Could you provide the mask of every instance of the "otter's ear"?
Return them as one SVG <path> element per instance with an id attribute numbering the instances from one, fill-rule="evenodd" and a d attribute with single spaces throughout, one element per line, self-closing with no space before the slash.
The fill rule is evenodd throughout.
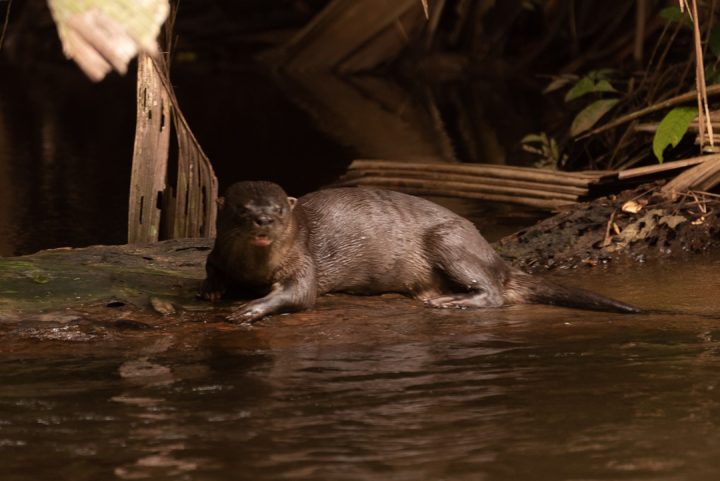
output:
<path id="1" fill-rule="evenodd" d="M 216 199 L 217 207 L 218 205 L 218 210 L 222 210 L 225 204 L 225 198 L 223 197 L 219 197 Z"/>
<path id="2" fill-rule="evenodd" d="M 288 204 L 291 210 L 294 208 L 297 202 L 297 199 L 293 197 L 287 197 Z"/>

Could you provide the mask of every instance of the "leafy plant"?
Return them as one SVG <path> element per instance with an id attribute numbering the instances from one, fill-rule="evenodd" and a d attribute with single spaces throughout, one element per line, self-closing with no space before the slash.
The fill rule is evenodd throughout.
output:
<path id="1" fill-rule="evenodd" d="M 653 141 L 653 151 L 660 164 L 664 161 L 664 150 L 669 146 L 676 147 L 688 130 L 690 122 L 696 117 L 698 112 L 696 107 L 676 107 L 666 114 L 660 123 L 655 133 Z"/>
<path id="2" fill-rule="evenodd" d="M 679 23 L 684 26 L 692 28 L 693 24 L 689 14 L 687 10 L 683 11 L 677 6 L 668 6 L 660 11 L 659 15 L 666 20 L 671 23 Z"/>
<path id="3" fill-rule="evenodd" d="M 616 95 L 618 91 L 610 82 L 610 76 L 614 71 L 610 69 L 601 69 L 590 72 L 586 75 L 578 80 L 567 92 L 564 98 L 565 102 L 568 103 L 591 94 L 596 94 L 596 99 L 580 111 L 573 120 L 570 130 L 570 136 L 575 137 L 584 132 L 589 130 L 609 111 L 618 103 L 619 99 Z M 604 94 L 613 94 L 612 98 L 607 98 Z"/>
<path id="4" fill-rule="evenodd" d="M 605 99 L 597 100 L 590 104 L 577 114 L 572 123 L 570 130 L 570 135 L 574 137 L 591 129 L 597 122 L 601 118 L 619 102 L 619 98 L 615 98 L 611 99 Z"/>

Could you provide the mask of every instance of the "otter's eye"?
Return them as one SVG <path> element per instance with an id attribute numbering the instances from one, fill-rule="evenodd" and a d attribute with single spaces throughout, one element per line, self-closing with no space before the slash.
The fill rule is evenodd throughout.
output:
<path id="1" fill-rule="evenodd" d="M 281 214 L 283 210 L 281 205 L 274 205 L 271 210 L 275 214 Z"/>

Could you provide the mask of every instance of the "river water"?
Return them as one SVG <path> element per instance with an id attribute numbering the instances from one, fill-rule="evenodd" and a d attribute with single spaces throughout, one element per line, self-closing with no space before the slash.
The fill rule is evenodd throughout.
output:
<path id="1" fill-rule="evenodd" d="M 557 273 L 562 282 L 598 288 L 605 293 L 658 311 L 647 314 L 623 315 L 534 306 L 474 311 L 426 309 L 414 301 L 396 296 L 368 297 L 324 296 L 315 311 L 267 318 L 250 330 L 219 322 L 172 322 L 147 330 L 99 330 L 84 336 L 70 335 L 71 325 L 48 330 L 34 323 L 4 329 L 0 348 L 0 478 L 5 481 L 73 479 L 236 480 L 713 480 L 720 474 L 720 303 L 717 293 L 720 259 L 697 259 L 651 266 Z"/>

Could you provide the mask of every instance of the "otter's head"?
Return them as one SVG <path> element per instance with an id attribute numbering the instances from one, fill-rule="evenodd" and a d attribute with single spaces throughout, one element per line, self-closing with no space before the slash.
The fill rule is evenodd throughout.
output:
<path id="1" fill-rule="evenodd" d="M 245 181 L 233 184 L 227 189 L 225 197 L 218 200 L 219 205 L 218 226 L 218 235 L 229 235 L 251 246 L 259 248 L 267 248 L 285 236 L 291 223 L 291 214 L 297 199 L 288 196 L 280 186 L 271 182 L 259 181 Z"/>

